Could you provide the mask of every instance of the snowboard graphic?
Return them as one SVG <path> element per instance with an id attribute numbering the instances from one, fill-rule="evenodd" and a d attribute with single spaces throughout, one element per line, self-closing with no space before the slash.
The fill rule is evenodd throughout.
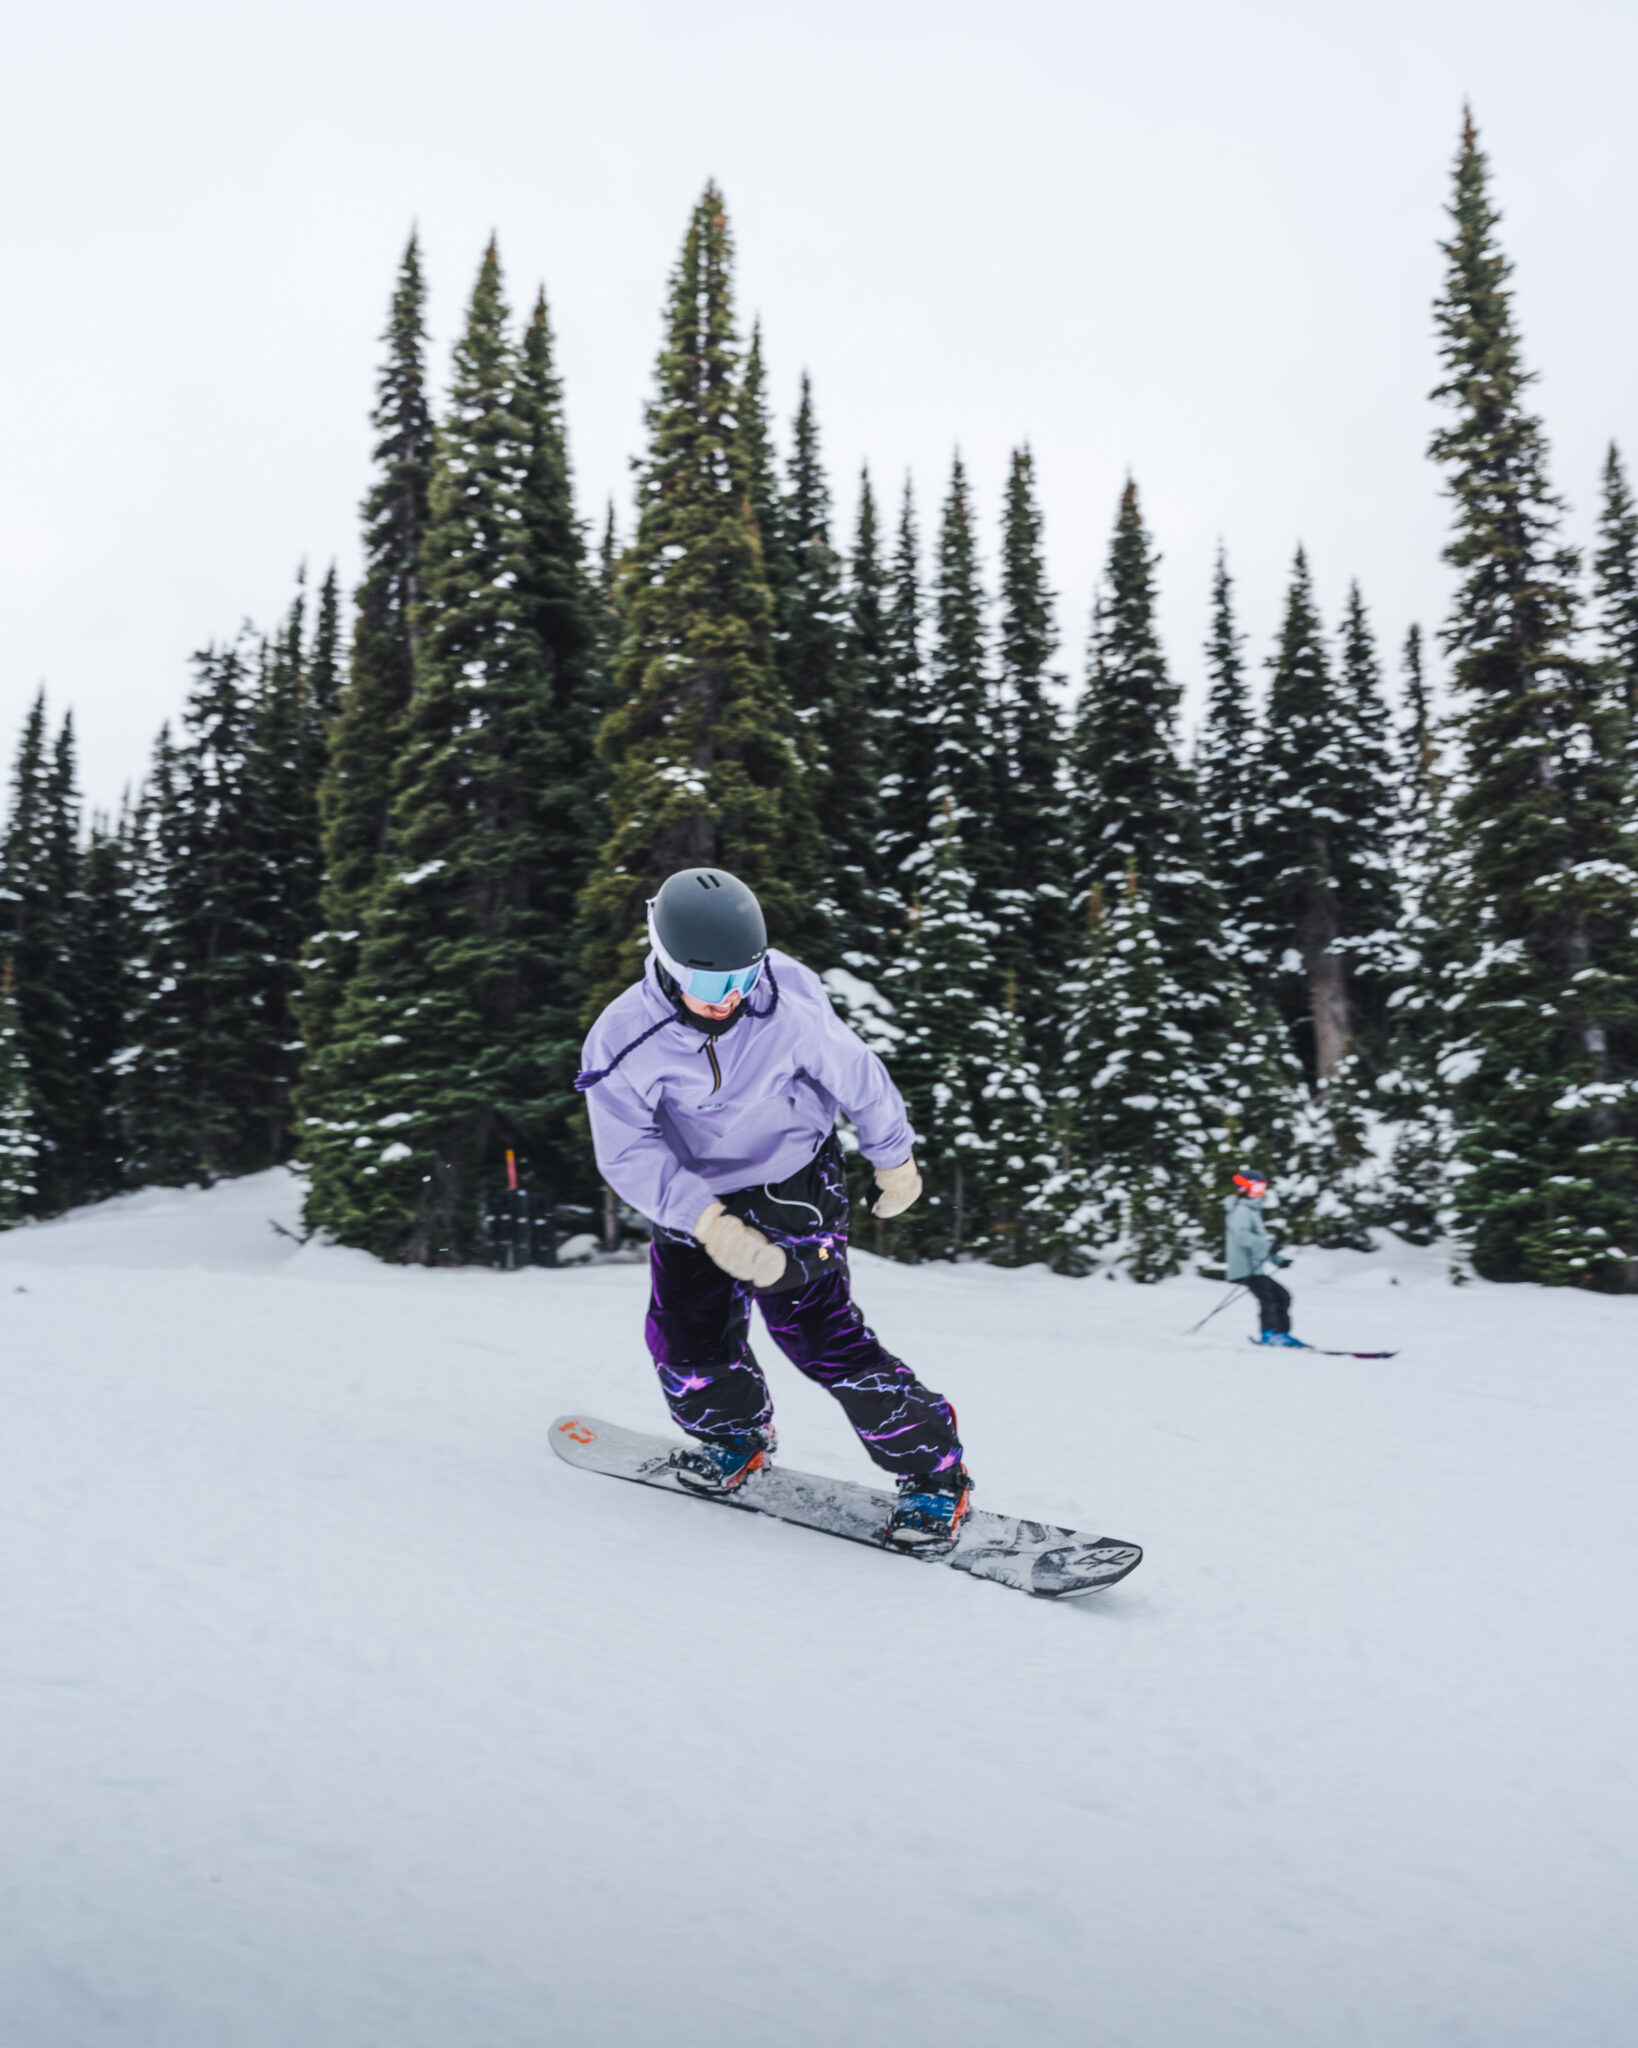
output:
<path id="1" fill-rule="evenodd" d="M 953 1548 L 920 1561 L 937 1563 L 1047 1599 L 1077 1598 L 1115 1584 L 1141 1563 L 1142 1549 L 1135 1544 L 974 1509 L 969 1515 Z M 739 1508 L 881 1548 L 895 1496 L 852 1481 L 820 1477 L 773 1464 L 716 1504 Z M 590 1418 L 562 1417 L 551 1426 L 551 1442 L 556 1453 L 570 1465 L 710 1501 L 680 1485 L 669 1462 L 681 1441 L 631 1430 Z"/>

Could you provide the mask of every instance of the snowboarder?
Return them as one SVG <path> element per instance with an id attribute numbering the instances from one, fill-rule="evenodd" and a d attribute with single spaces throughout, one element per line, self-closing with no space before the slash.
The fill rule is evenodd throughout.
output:
<path id="1" fill-rule="evenodd" d="M 886 1540 L 903 1548 L 949 1548 L 968 1512 L 971 1488 L 952 1408 L 882 1346 L 851 1299 L 846 1252 L 849 1207 L 843 1158 L 833 1129 L 838 1109 L 853 1119 L 880 1193 L 872 1213 L 887 1219 L 907 1209 L 922 1191 L 904 1104 L 881 1061 L 839 1020 L 816 974 L 768 943 L 762 910 L 748 885 L 720 869 L 699 866 L 670 876 L 648 907 L 649 953 L 642 978 L 605 1008 L 588 1034 L 577 1088 L 586 1093 L 598 1166 L 610 1186 L 654 1224 L 646 1337 L 673 1420 L 695 1443 L 673 1457 L 678 1481 L 701 1493 L 727 1494 L 765 1465 L 775 1446 L 770 1393 L 748 1342 L 753 1299 L 774 1341 L 797 1368 L 837 1397 L 872 1461 L 895 1476 L 899 1492 Z"/>
<path id="2" fill-rule="evenodd" d="M 1279 1254 L 1267 1233 L 1261 1206 L 1268 1187 L 1268 1176 L 1245 1167 L 1232 1176 L 1236 1193 L 1226 1198 L 1226 1278 L 1243 1285 L 1255 1296 L 1260 1309 L 1261 1343 L 1270 1347 L 1304 1348 L 1290 1332 L 1290 1291 L 1263 1270 L 1268 1264 L 1286 1268 L 1291 1262 Z"/>

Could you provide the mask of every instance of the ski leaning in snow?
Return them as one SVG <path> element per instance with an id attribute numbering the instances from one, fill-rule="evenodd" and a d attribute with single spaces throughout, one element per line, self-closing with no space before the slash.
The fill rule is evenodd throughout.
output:
<path id="1" fill-rule="evenodd" d="M 1290 1339 L 1282 1348 L 1297 1348 L 1322 1356 L 1345 1357 L 1370 1360 L 1392 1358 L 1399 1355 L 1398 1350 L 1352 1350 L 1321 1347 L 1298 1339 Z M 1265 1348 L 1261 1336 L 1249 1336 L 1248 1341 L 1259 1348 Z"/>
<path id="2" fill-rule="evenodd" d="M 908 1553 L 1044 1598 L 1078 1598 L 1117 1583 L 1140 1563 L 1143 1550 L 1134 1544 L 975 1509 L 969 1514 L 952 1549 Z M 724 1503 L 882 1549 L 895 1496 L 851 1481 L 819 1477 L 772 1464 L 720 1499 Z M 701 1499 L 679 1483 L 671 1463 L 678 1441 L 587 1418 L 562 1417 L 552 1425 L 551 1442 L 558 1455 L 572 1465 Z"/>

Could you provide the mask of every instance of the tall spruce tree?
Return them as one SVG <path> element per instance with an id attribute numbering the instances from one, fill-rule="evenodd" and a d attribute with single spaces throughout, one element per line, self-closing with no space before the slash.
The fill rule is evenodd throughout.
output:
<path id="1" fill-rule="evenodd" d="M 936 836 L 913 859 L 926 874 L 934 862 L 937 838 L 951 825 L 959 837 L 964 867 L 974 884 L 974 913 L 999 933 L 998 913 L 1010 881 L 1010 857 L 1002 833 L 1001 801 L 1004 737 L 990 665 L 971 496 L 963 463 L 957 454 L 942 514 L 932 592 L 933 632 L 928 671 L 927 714 L 932 757 L 929 795 Z M 986 1001 L 997 1004 L 1006 976 L 992 957 L 985 982 Z"/>
<path id="2" fill-rule="evenodd" d="M 849 768 L 859 810 L 857 821 L 850 824 L 844 849 L 859 873 L 860 909 L 846 935 L 843 964 L 874 986 L 891 960 L 902 924 L 902 907 L 889 881 L 886 806 L 883 790 L 892 683 L 892 665 L 888 615 L 889 589 L 875 499 L 867 470 L 861 470 L 858 509 L 845 587 L 844 696 L 858 724 L 858 737 L 851 739 Z"/>
<path id="3" fill-rule="evenodd" d="M 847 655 L 847 618 L 840 558 L 832 544 L 830 493 L 822 465 L 810 380 L 804 371 L 793 431 L 787 490 L 779 513 L 788 568 L 781 667 L 786 690 L 807 735 L 813 765 L 813 803 L 826 861 L 819 967 L 841 965 L 848 954 L 860 955 L 875 924 L 876 809 L 878 776 L 872 727 L 874 704 L 855 686 Z"/>
<path id="4" fill-rule="evenodd" d="M 1346 736 L 1338 780 L 1339 814 L 1330 827 L 1330 857 L 1336 884 L 1339 945 L 1348 955 L 1350 996 L 1355 1027 L 1366 1031 L 1372 1056 L 1381 1055 L 1387 993 L 1397 956 L 1401 900 L 1396 879 L 1399 779 L 1389 707 L 1383 689 L 1374 638 L 1357 581 L 1350 586 L 1342 627 L 1338 682 Z"/>
<path id="5" fill-rule="evenodd" d="M 126 1184 L 125 1146 L 118 1107 L 134 997 L 132 967 L 140 936 L 134 911 L 130 820 L 123 814 L 116 824 L 96 816 L 81 860 L 74 942 L 78 960 L 75 1028 L 85 1108 L 84 1189 L 92 1199 L 114 1194 Z"/>
<path id="6" fill-rule="evenodd" d="M 561 1068 L 559 988 L 551 971 L 552 799 L 561 787 L 563 740 L 553 721 L 550 660 L 540 629 L 539 571 L 529 551 L 531 462 L 536 431 L 507 317 L 498 251 L 489 243 L 455 350 L 450 405 L 438 433 L 422 556 L 415 689 L 402 721 L 388 850 L 369 908 L 360 957 L 329 1044 L 315 1055 L 308 1078 L 302 1144 L 312 1171 L 310 1222 L 388 1258 L 432 1264 L 470 1259 L 481 1247 L 483 1193 L 510 1147 L 527 1153 L 543 1144 L 565 1105 L 553 1083 Z"/>
<path id="7" fill-rule="evenodd" d="M 603 646 L 583 533 L 575 512 L 563 401 L 545 295 L 539 292 L 521 344 L 516 402 L 528 452 L 522 492 L 524 570 L 520 590 L 545 666 L 558 781 L 544 796 L 545 864 L 536 893 L 554 994 L 552 1035 L 561 1047 L 558 1082 L 567 1095 L 577 1064 L 577 1022 L 583 1001 L 578 903 L 606 830 L 604 775 L 596 750 L 597 733 L 607 709 Z M 581 1148 L 564 1129 L 551 1140 L 550 1172 L 559 1186 L 575 1178 Z"/>
<path id="8" fill-rule="evenodd" d="M 1260 793 L 1250 820 L 1254 850 L 1248 929 L 1254 957 L 1289 1024 L 1306 1028 L 1307 1062 L 1317 1087 L 1327 1087 L 1353 1049 L 1354 1027 L 1344 938 L 1333 831 L 1344 813 L 1350 721 L 1325 647 L 1306 554 L 1298 547 L 1277 649 L 1270 663 L 1272 673 L 1260 767 Z"/>
<path id="9" fill-rule="evenodd" d="M 16 993 L 14 962 L 8 956 L 0 966 L 0 1228 L 10 1227 L 33 1216 L 38 1211 L 40 1145 Z"/>
<path id="10" fill-rule="evenodd" d="M 356 971 L 365 919 L 387 843 L 395 752 L 413 686 L 421 550 L 426 527 L 434 429 L 425 389 L 425 291 L 417 236 L 412 234 L 402 259 L 385 332 L 386 357 L 379 375 L 373 417 L 376 475 L 363 504 L 364 573 L 356 594 L 350 660 L 327 731 L 326 761 L 319 794 L 324 856 L 321 932 L 310 951 L 302 996 L 301 1026 L 310 1056 L 327 1043 L 348 984 Z"/>
<path id="11" fill-rule="evenodd" d="M 1603 477 L 1604 495 L 1600 511 L 1593 591 L 1602 654 L 1625 711 L 1627 752 L 1631 763 L 1634 829 L 1638 829 L 1638 508 L 1618 450 L 1613 441 L 1608 451 Z"/>
<path id="12" fill-rule="evenodd" d="M 270 968 L 276 963 L 275 902 L 267 896 L 267 847 L 259 823 L 263 759 L 258 743 L 258 652 L 248 632 L 198 655 L 178 749 L 162 733 L 148 803 L 144 937 L 123 1118 L 133 1174 L 139 1181 L 180 1182 L 260 1170 L 279 1157 L 281 1134 L 268 1103 L 284 1067 L 288 1026 L 271 1001 Z"/>
<path id="13" fill-rule="evenodd" d="M 930 678 L 925 643 L 925 613 L 918 530 L 911 482 L 907 476 L 888 576 L 878 729 L 881 772 L 883 875 L 900 930 L 918 889 L 918 867 L 934 834 L 935 813 L 931 801 L 935 745 Z"/>
<path id="14" fill-rule="evenodd" d="M 1638 1286 L 1638 885 L 1633 867 L 1625 709 L 1618 680 L 1578 655 L 1577 556 L 1562 543 L 1543 427 L 1532 412 L 1485 158 L 1470 113 L 1465 115 L 1455 169 L 1445 285 L 1434 309 L 1444 375 L 1433 396 L 1451 415 L 1430 442 L 1454 503 L 1454 533 L 1445 553 L 1461 579 L 1444 637 L 1461 697 L 1465 769 L 1457 810 L 1470 864 L 1468 918 L 1483 948 L 1462 989 L 1470 1068 L 1459 1095 L 1465 1167 L 1457 1197 L 1477 1268 L 1486 1278 Z"/>
<path id="15" fill-rule="evenodd" d="M 1220 543 L 1213 575 L 1211 627 L 1205 651 L 1210 692 L 1195 765 L 1202 819 L 1211 871 L 1223 898 L 1227 927 L 1237 928 L 1240 891 L 1259 776 L 1259 752 L 1256 717 L 1245 672 L 1243 638 L 1236 625 L 1232 581 L 1226 565 L 1226 552 Z"/>
<path id="16" fill-rule="evenodd" d="M 1179 757 L 1177 725 L 1181 691 L 1168 672 L 1154 620 L 1156 555 L 1143 522 L 1136 485 L 1129 479 L 1122 494 L 1109 553 L 1104 592 L 1094 627 L 1091 671 L 1077 713 L 1072 742 L 1072 775 L 1079 831 L 1082 899 L 1095 887 L 1112 903 L 1132 868 L 1187 1027 L 1211 1034 L 1225 1025 L 1225 986 L 1233 975 L 1221 940 L 1222 906 L 1210 877 L 1194 779 Z"/>
<path id="17" fill-rule="evenodd" d="M 83 1197 L 87 1108 L 77 1042 L 78 956 L 74 943 L 78 873 L 78 808 L 72 719 L 69 715 L 51 740 L 43 690 L 38 693 L 25 720 L 14 765 L 10 807 L 0 854 L 0 953 L 11 965 L 22 1057 L 26 1065 L 38 1147 L 34 1177 L 36 1212 L 50 1214 Z"/>
<path id="18" fill-rule="evenodd" d="M 621 584 L 625 628 L 616 665 L 614 706 L 599 742 L 610 771 L 610 832 L 585 895 L 593 1008 L 629 983 L 644 957 L 644 905 L 668 874 L 691 864 L 717 864 L 739 874 L 759 893 L 775 943 L 804 949 L 813 931 L 812 905 L 823 878 L 822 854 L 808 791 L 798 725 L 775 664 L 773 614 L 741 420 L 740 361 L 734 333 L 731 241 L 721 193 L 709 184 L 694 211 L 672 279 L 656 396 L 648 408 L 649 450 L 641 475 L 637 531 L 625 557 Z"/>
<path id="19" fill-rule="evenodd" d="M 1074 948 L 1075 860 L 1063 768 L 1064 722 L 1058 701 L 1061 679 L 1051 669 L 1057 643 L 1032 452 L 1021 446 L 1011 457 L 1003 513 L 996 656 L 1002 745 L 999 824 L 1011 867 L 998 900 L 999 964 L 1015 992 L 1013 1007 L 1025 1047 L 1036 1060 L 1045 1060 L 1055 1042 L 1055 995 Z"/>

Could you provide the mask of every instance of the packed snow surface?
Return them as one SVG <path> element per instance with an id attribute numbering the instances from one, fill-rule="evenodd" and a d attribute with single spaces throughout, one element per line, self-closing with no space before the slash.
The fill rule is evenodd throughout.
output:
<path id="1" fill-rule="evenodd" d="M 403 1271 L 293 1238 L 299 1191 L 277 1173 L 203 1191 L 147 1193 L 0 1238 L 0 1746 L 0 2042 L 11 2048 L 532 2048 L 549 2043 L 986 2048 L 1610 2048 L 1638 2039 L 1638 1302 L 1450 1283 L 1436 1254 L 1298 1255 L 1297 1328 L 1319 1343 L 1403 1347 L 1385 1363 L 1252 1350 L 1248 1304 L 1183 1337 L 1223 1290 L 1195 1279 L 1149 1288 L 969 1266 L 908 1269 L 858 1257 L 858 1294 L 883 1335 L 956 1402 L 984 1503 L 1143 1542 L 1140 1572 L 1104 1596 L 1058 1606 L 796 1529 L 571 1470 L 550 1456 L 547 1424 L 564 1410 L 664 1427 L 641 1338 L 645 1274 L 636 1266 L 515 1274 Z M 775 1357 L 783 1455 L 809 1470 L 867 1473 L 837 1410 Z"/>

